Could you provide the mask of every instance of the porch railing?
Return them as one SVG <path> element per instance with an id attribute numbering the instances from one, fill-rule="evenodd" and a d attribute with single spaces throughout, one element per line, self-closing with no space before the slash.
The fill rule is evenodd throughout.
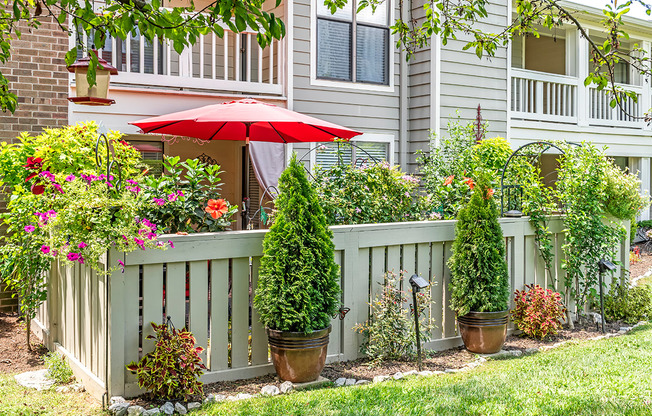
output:
<path id="1" fill-rule="evenodd" d="M 513 117 L 546 121 L 577 123 L 577 98 L 578 91 L 577 78 L 531 71 L 512 69 L 511 106 Z"/>
<path id="2" fill-rule="evenodd" d="M 116 266 L 119 260 L 124 262 L 124 272 L 118 269 L 107 278 L 92 273 L 82 265 L 71 268 L 54 267 L 51 272 L 48 299 L 34 322 L 41 330 L 48 345 L 57 348 L 69 358 L 76 375 L 84 380 L 87 389 L 99 398 L 107 389 L 109 394 L 130 396 L 140 393 L 135 377 L 124 366 L 152 350 L 154 344 L 145 338 L 152 333 L 150 322 L 163 323 L 168 315 L 176 327 L 188 326 L 200 345 L 207 348 L 202 357 L 208 368 L 202 379 L 206 382 L 254 377 L 274 371 L 268 359 L 267 337 L 256 312 L 251 306 L 257 283 L 265 230 L 182 235 L 164 236 L 174 242 L 175 249 L 139 251 L 128 254 L 110 252 L 107 264 Z M 369 316 L 369 300 L 380 291 L 384 272 L 405 270 L 406 279 L 416 272 L 432 282 L 431 296 L 434 302 L 429 311 L 436 325 L 424 347 L 439 350 L 462 344 L 456 330 L 455 313 L 449 309 L 450 272 L 447 266 L 454 237 L 455 221 L 378 224 L 333 227 L 336 261 L 340 267 L 341 302 L 350 310 L 342 320 L 334 316 L 327 360 L 331 361 L 357 359 L 362 336 L 351 330 L 355 324 L 364 322 Z M 565 243 L 561 218 L 552 218 L 549 224 L 556 259 L 551 276 L 547 272 L 535 246 L 534 231 L 526 218 L 500 220 L 505 239 L 511 290 L 535 283 L 563 291 L 563 270 L 561 266 L 561 247 Z M 628 263 L 627 238 L 619 249 L 618 260 Z M 409 284 L 404 280 L 400 285 L 406 290 Z M 615 276 L 623 276 L 619 269 Z"/>
<path id="3" fill-rule="evenodd" d="M 224 27 L 224 35 L 221 39 L 214 34 L 200 35 L 196 42 L 180 54 L 175 51 L 170 42 L 162 42 L 157 39 L 153 42 L 149 42 L 141 35 L 131 35 L 128 41 L 109 37 L 104 48 L 98 51 L 102 57 L 118 69 L 119 75 L 112 79 L 112 85 L 153 86 L 171 88 L 189 88 L 203 90 L 216 90 L 279 95 L 283 95 L 283 89 L 285 53 L 284 42 L 275 40 L 265 48 L 261 48 L 256 41 L 256 33 L 249 31 L 237 34 Z M 88 47 L 88 40 L 85 36 L 82 42 Z"/>
<path id="4" fill-rule="evenodd" d="M 637 99 L 623 96 L 621 105 L 611 108 L 612 95 L 607 95 L 604 91 L 600 91 L 592 87 L 589 88 L 589 111 L 590 123 L 596 125 L 631 127 L 643 127 L 645 122 L 639 117 L 643 116 L 642 100 L 643 88 L 639 86 L 627 85 L 620 85 L 626 89 L 632 91 L 636 94 Z"/>

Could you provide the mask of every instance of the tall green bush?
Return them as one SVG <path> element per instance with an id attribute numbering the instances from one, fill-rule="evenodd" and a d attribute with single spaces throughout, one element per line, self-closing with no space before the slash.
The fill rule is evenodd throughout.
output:
<path id="1" fill-rule="evenodd" d="M 487 177 L 480 177 L 470 200 L 458 213 L 455 231 L 455 238 L 452 248 L 453 253 L 449 263 L 451 271 L 451 281 L 450 285 L 451 297 L 450 306 L 460 317 L 471 311 L 484 312 L 496 312 L 508 309 L 509 285 L 507 266 L 505 258 L 505 243 L 498 219 L 499 213 L 493 197 L 493 189 L 489 187 Z"/>
<path id="2" fill-rule="evenodd" d="M 338 267 L 334 260 L 332 233 L 328 228 L 326 219 L 313 186 L 308 180 L 303 166 L 294 155 L 289 165 L 282 174 L 279 180 L 279 195 L 275 202 L 277 210 L 274 222 L 264 239 L 263 246 L 264 252 L 259 270 L 260 276 L 254 300 L 254 305 L 260 315 L 261 322 L 267 327 L 271 329 L 306 333 L 328 327 L 332 318 L 339 306 Z"/>

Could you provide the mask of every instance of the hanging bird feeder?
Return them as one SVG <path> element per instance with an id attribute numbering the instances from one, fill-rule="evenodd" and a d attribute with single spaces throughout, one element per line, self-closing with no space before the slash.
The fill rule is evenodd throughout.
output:
<path id="1" fill-rule="evenodd" d="M 69 101 L 80 105 L 105 106 L 115 104 L 115 100 L 107 98 L 110 79 L 110 75 L 118 75 L 118 70 L 112 66 L 105 60 L 98 56 L 96 50 L 89 51 L 98 57 L 98 65 L 96 69 L 96 84 L 90 87 L 87 77 L 88 69 L 90 61 L 90 57 L 86 57 L 79 59 L 74 63 L 67 67 L 68 71 L 75 73 L 75 81 L 76 97 L 68 97 Z"/>

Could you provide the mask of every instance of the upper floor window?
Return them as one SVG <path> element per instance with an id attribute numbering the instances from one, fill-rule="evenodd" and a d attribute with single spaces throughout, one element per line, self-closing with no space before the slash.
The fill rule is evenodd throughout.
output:
<path id="1" fill-rule="evenodd" d="M 353 12 L 358 8 L 357 0 L 350 0 L 343 9 L 338 10 L 335 14 L 331 14 L 328 8 L 323 4 L 323 0 L 317 0 L 317 78 L 384 85 L 389 85 L 389 12 L 388 0 L 378 5 L 374 13 L 369 6 L 357 13 Z"/>
<path id="2" fill-rule="evenodd" d="M 641 80 L 640 76 L 634 68 L 625 60 L 621 60 L 614 65 L 614 80 L 616 83 L 625 84 L 640 85 Z M 622 55 L 627 55 L 631 53 L 633 42 L 625 40 L 620 41 L 619 54 Z M 596 62 L 592 58 L 592 54 L 589 55 L 589 70 L 594 71 L 600 69 L 600 72 L 607 73 L 606 67 L 598 68 Z M 602 45 L 606 42 L 606 37 L 598 35 L 590 35 L 591 40 L 597 45 Z"/>

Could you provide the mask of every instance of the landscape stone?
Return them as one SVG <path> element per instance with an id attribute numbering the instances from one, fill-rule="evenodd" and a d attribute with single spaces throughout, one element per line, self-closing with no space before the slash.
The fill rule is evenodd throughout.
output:
<path id="1" fill-rule="evenodd" d="M 633 328 L 631 327 L 627 326 L 629 327 L 620 327 L 620 329 L 619 330 L 623 332 L 627 332 L 631 330 Z"/>
<path id="2" fill-rule="evenodd" d="M 345 384 L 345 386 L 350 386 L 355 385 L 356 381 L 356 379 L 351 378 L 347 378 Z"/>
<path id="3" fill-rule="evenodd" d="M 290 392 L 295 389 L 294 388 L 293 383 L 288 381 L 284 381 L 286 382 L 281 383 L 280 388 L 281 393 L 285 394 L 286 393 Z"/>
<path id="4" fill-rule="evenodd" d="M 379 376 L 375 376 L 372 381 L 373 383 L 377 383 L 382 382 L 390 378 L 390 376 L 386 375 L 377 375 Z"/>
<path id="5" fill-rule="evenodd" d="M 165 415 L 171 415 L 174 413 L 175 409 L 174 405 L 170 402 L 166 402 L 162 407 L 161 405 L 160 412 L 163 413 Z"/>
<path id="6" fill-rule="evenodd" d="M 395 380 L 398 380 L 403 378 L 404 376 L 402 372 L 398 372 L 396 373 L 391 377 Z"/>
<path id="7" fill-rule="evenodd" d="M 33 388 L 39 391 L 42 390 L 46 390 L 50 388 L 54 385 L 55 381 L 47 377 L 48 369 L 43 369 L 39 370 L 22 373 L 14 376 L 15 379 L 18 384 L 24 387 Z"/>
<path id="8" fill-rule="evenodd" d="M 299 383 L 293 383 L 293 389 L 298 391 L 302 390 L 322 388 L 323 387 L 331 384 L 331 380 L 323 376 L 319 376 L 316 380 L 307 382 Z"/>
<path id="9" fill-rule="evenodd" d="M 159 415 L 160 411 L 159 408 L 154 408 L 146 410 L 145 410 L 142 415 L 145 416 L 155 416 Z"/>
<path id="10" fill-rule="evenodd" d="M 174 410 L 181 415 L 183 415 L 187 414 L 187 410 L 182 404 L 177 402 L 174 406 Z"/>
<path id="11" fill-rule="evenodd" d="M 534 354 L 540 351 L 539 350 L 538 348 L 526 348 L 524 352 L 527 356 L 528 355 Z"/>
<path id="12" fill-rule="evenodd" d="M 218 401 L 222 401 L 226 400 L 227 396 L 222 394 L 218 394 L 213 396 L 213 401 L 218 402 Z"/>
<path id="13" fill-rule="evenodd" d="M 368 384 L 371 382 L 368 380 L 357 380 L 355 384 L 358 385 L 363 385 Z"/>
<path id="14" fill-rule="evenodd" d="M 143 414 L 144 412 L 144 408 L 140 406 L 136 405 L 132 406 L 130 406 L 127 411 L 127 414 L 130 416 L 139 416 Z"/>
<path id="15" fill-rule="evenodd" d="M 274 385 L 267 385 L 262 387 L 261 392 L 262 395 L 270 396 L 274 396 L 280 394 L 280 391 L 278 387 Z"/>
<path id="16" fill-rule="evenodd" d="M 523 352 L 520 350 L 511 350 L 509 351 L 510 355 L 511 355 L 515 357 L 519 357 L 523 355 Z"/>
<path id="17" fill-rule="evenodd" d="M 196 409 L 201 407 L 201 403 L 197 402 L 191 402 L 187 404 L 187 409 L 190 410 Z"/>
<path id="18" fill-rule="evenodd" d="M 56 393 L 68 393 L 70 389 L 68 386 L 57 386 L 55 390 Z"/>
<path id="19" fill-rule="evenodd" d="M 129 403 L 116 403 L 110 406 L 109 407 L 109 411 L 115 416 L 124 416 L 127 414 L 127 410 L 129 406 Z"/>
<path id="20" fill-rule="evenodd" d="M 116 403 L 126 403 L 126 400 L 121 396 L 112 396 L 109 401 L 109 405 L 112 405 Z"/>
<path id="21" fill-rule="evenodd" d="M 235 396 L 236 400 L 240 400 L 249 399 L 253 397 L 251 394 L 245 393 L 240 393 Z"/>
<path id="22" fill-rule="evenodd" d="M 429 370 L 424 370 L 417 373 L 419 376 L 423 376 L 427 377 L 428 376 L 432 376 L 433 374 L 433 372 Z"/>
<path id="23" fill-rule="evenodd" d="M 334 383 L 336 387 L 341 387 L 345 385 L 347 379 L 343 377 L 336 379 Z"/>
<path id="24" fill-rule="evenodd" d="M 405 377 L 415 375 L 419 372 L 416 370 L 409 370 L 411 371 L 404 372 L 403 375 Z"/>
<path id="25" fill-rule="evenodd" d="M 75 383 L 70 385 L 70 389 L 73 391 L 77 392 L 81 392 L 85 391 L 85 387 L 80 383 Z"/>

